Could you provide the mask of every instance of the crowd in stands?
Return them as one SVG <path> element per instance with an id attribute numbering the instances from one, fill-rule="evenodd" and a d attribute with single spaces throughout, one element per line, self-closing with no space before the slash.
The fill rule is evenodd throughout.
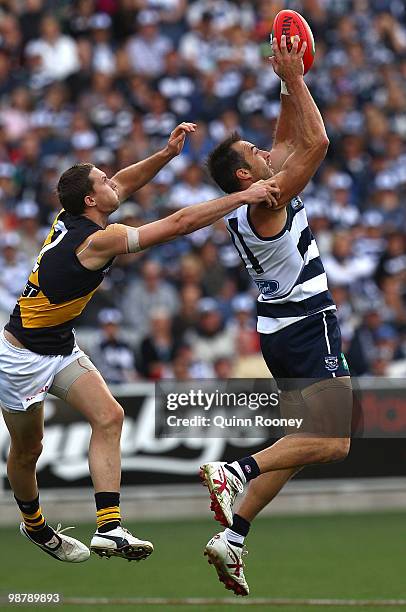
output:
<path id="1" fill-rule="evenodd" d="M 198 123 L 197 133 L 188 139 L 183 152 L 119 209 L 112 220 L 136 226 L 161 218 L 182 207 L 217 197 L 219 192 L 206 173 L 205 160 L 212 147 L 234 129 L 263 149 L 270 149 L 279 109 L 280 83 L 269 62 L 269 36 L 275 14 L 282 8 L 294 8 L 307 17 L 316 38 L 316 61 L 306 80 L 322 112 L 331 144 L 325 162 L 302 196 L 322 255 L 342 329 L 344 347 L 353 375 L 406 376 L 406 4 L 401 0 L 85 0 L 0 0 L 0 323 L 5 322 L 19 296 L 43 240 L 60 206 L 54 189 L 60 173 L 77 161 L 92 162 L 110 176 L 122 167 L 144 158 L 163 147 L 175 125 L 184 120 Z M 76 326 L 79 338 L 110 383 L 142 379 L 267 376 L 255 328 L 256 289 L 243 268 L 222 221 L 213 226 L 136 256 L 120 256 Z"/>

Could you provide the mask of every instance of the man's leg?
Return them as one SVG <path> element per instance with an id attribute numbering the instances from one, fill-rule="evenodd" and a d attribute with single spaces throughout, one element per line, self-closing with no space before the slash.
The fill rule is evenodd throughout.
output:
<path id="1" fill-rule="evenodd" d="M 7 462 L 7 471 L 9 482 L 16 498 L 22 500 L 32 500 L 38 496 L 38 489 L 36 477 L 36 463 L 42 451 L 43 425 L 44 415 L 43 402 L 27 412 L 17 413 L 11 413 L 4 410 L 2 411 L 5 422 L 9 432 L 11 441 L 10 450 Z"/>
<path id="2" fill-rule="evenodd" d="M 213 463 L 202 466 L 201 475 L 209 490 L 216 519 L 224 525 L 231 526 L 233 522 L 232 509 L 236 495 L 241 492 L 245 484 L 267 473 L 281 472 L 261 481 L 270 485 L 269 501 L 277 494 L 287 480 L 299 469 L 307 465 L 341 460 L 347 456 L 350 444 L 349 434 L 351 422 L 352 396 L 351 382 L 349 376 L 318 381 L 302 391 L 282 392 L 281 412 L 284 417 L 291 418 L 303 417 L 304 421 L 304 433 L 287 435 L 271 446 L 253 455 L 227 464 Z M 252 488 L 260 498 L 267 500 L 266 485 Z M 253 512 L 258 512 L 261 508 L 259 500 L 253 502 Z M 249 491 L 246 503 L 250 503 L 251 494 Z"/>
<path id="3" fill-rule="evenodd" d="M 53 529 L 47 525 L 39 504 L 39 495 L 36 477 L 36 465 L 42 450 L 43 427 L 44 413 L 42 402 L 27 412 L 11 413 L 3 410 L 3 416 L 10 435 L 11 441 L 9 455 L 7 461 L 7 471 L 9 482 L 22 515 L 25 527 L 33 539 L 38 542 L 47 542 L 53 537 Z"/>
<path id="4" fill-rule="evenodd" d="M 91 542 L 91 550 L 102 556 L 117 556 L 132 560 L 146 559 L 153 551 L 151 542 L 141 540 L 121 528 L 120 497 L 121 465 L 120 442 L 121 432 L 125 413 L 119 403 L 115 400 L 99 372 L 94 369 L 88 369 L 87 364 L 94 368 L 88 358 L 85 362 L 82 358 L 63 369 L 55 378 L 54 385 L 60 390 L 67 389 L 65 401 L 84 416 L 90 424 L 92 430 L 89 448 L 89 467 L 95 491 L 97 530 Z"/>
<path id="5" fill-rule="evenodd" d="M 245 595 L 250 592 L 244 576 L 242 556 L 244 541 L 249 531 L 251 522 L 262 508 L 272 500 L 290 478 L 305 465 L 343 459 L 348 453 L 350 442 L 349 435 L 351 422 L 352 394 L 350 379 L 346 377 L 318 382 L 301 392 L 300 405 L 303 401 L 304 414 L 309 417 L 310 433 L 306 435 L 289 434 L 270 447 L 252 456 L 235 461 L 230 464 L 216 463 L 202 465 L 202 476 L 209 489 L 215 516 L 223 525 L 229 525 L 224 531 L 215 535 L 206 546 L 205 551 L 210 563 L 214 565 L 220 580 L 238 595 Z M 232 514 L 233 504 L 236 496 L 249 480 L 249 490 L 237 513 Z M 302 408 L 299 404 L 292 406 L 295 418 Z"/>
<path id="6" fill-rule="evenodd" d="M 81 413 L 90 424 L 92 431 L 89 448 L 89 467 L 94 487 L 96 493 L 106 491 L 118 492 L 120 488 L 121 472 L 120 440 L 124 414 L 123 410 L 119 403 L 115 400 L 99 372 L 94 370 L 85 372 L 70 386 L 66 398 L 66 402 Z"/>
<path id="7" fill-rule="evenodd" d="M 88 548 L 79 541 L 59 533 L 48 525 L 43 515 L 39 502 L 39 495 L 36 477 L 36 465 L 42 450 L 43 426 L 44 417 L 43 402 L 26 412 L 14 413 L 3 410 L 3 416 L 10 435 L 11 442 L 7 465 L 8 478 L 23 519 L 20 529 L 21 533 L 31 541 L 53 557 L 65 562 L 81 562 L 87 560 L 90 554 Z"/>
<path id="8" fill-rule="evenodd" d="M 349 452 L 352 408 L 353 403 L 351 381 L 349 377 L 341 377 L 318 381 L 300 392 L 303 406 L 291 404 L 293 412 L 289 413 L 284 407 L 284 416 L 304 416 L 303 433 L 288 434 L 271 446 L 249 457 L 230 463 L 231 470 L 244 484 L 264 473 L 280 470 L 287 470 L 313 464 L 337 461 L 344 459 Z"/>
<path id="9" fill-rule="evenodd" d="M 249 483 L 247 492 L 240 504 L 238 509 L 237 514 L 248 522 L 252 522 L 259 512 L 269 504 L 276 496 L 288 481 L 297 473 L 301 470 L 301 467 L 287 469 L 269 472 L 261 475 L 257 478 Z"/>

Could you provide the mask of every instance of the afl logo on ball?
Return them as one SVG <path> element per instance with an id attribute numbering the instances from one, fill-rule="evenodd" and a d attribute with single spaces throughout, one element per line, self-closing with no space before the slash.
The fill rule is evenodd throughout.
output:
<path id="1" fill-rule="evenodd" d="M 338 356 L 328 355 L 324 358 L 325 360 L 325 368 L 329 371 L 336 371 L 338 368 Z"/>

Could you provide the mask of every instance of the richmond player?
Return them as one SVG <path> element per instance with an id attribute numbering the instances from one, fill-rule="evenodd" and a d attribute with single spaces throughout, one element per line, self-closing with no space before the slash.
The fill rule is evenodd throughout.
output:
<path id="1" fill-rule="evenodd" d="M 164 219 L 136 228 L 118 224 L 108 225 L 108 218 L 128 196 L 148 182 L 173 157 L 181 152 L 187 134 L 195 131 L 195 124 L 182 123 L 172 132 L 166 148 L 145 160 L 123 169 L 110 179 L 92 164 L 77 164 L 63 173 L 58 184 L 58 194 L 63 210 L 59 213 L 39 254 L 24 290 L 5 328 L 0 335 L 0 405 L 12 440 L 7 463 L 8 478 L 23 519 L 20 528 L 21 533 L 44 551 L 61 561 L 84 562 L 91 554 L 86 545 L 48 526 L 40 507 L 36 475 L 36 464 L 41 452 L 43 432 L 43 405 L 47 392 L 57 396 L 82 413 L 90 423 L 92 431 L 89 449 L 89 467 L 95 491 L 97 529 L 91 541 L 90 549 L 101 556 L 116 556 L 132 560 L 145 559 L 153 550 L 152 544 L 136 537 L 121 526 L 120 505 L 120 438 L 124 411 L 113 397 L 100 374 L 75 342 L 74 323 L 102 281 L 115 256 L 139 251 L 178 237 L 210 224 L 244 203 L 266 202 L 270 206 L 275 205 L 278 188 L 260 183 L 256 184 L 243 194 L 235 194 L 182 210 Z"/>

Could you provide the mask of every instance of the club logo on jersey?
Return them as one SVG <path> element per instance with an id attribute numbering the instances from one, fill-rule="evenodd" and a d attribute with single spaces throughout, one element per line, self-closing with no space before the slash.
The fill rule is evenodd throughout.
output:
<path id="1" fill-rule="evenodd" d="M 272 280 L 268 281 L 256 281 L 258 287 L 262 294 L 267 295 L 267 296 L 276 293 L 279 288 L 279 282 L 276 280 Z"/>
<path id="2" fill-rule="evenodd" d="M 303 207 L 303 203 L 300 197 L 296 196 L 291 200 L 291 205 L 294 210 L 298 210 Z"/>
<path id="3" fill-rule="evenodd" d="M 36 297 L 39 293 L 40 292 L 40 288 L 34 285 L 29 282 L 28 281 L 22 293 L 22 297 L 26 298 L 27 297 Z"/>
<path id="4" fill-rule="evenodd" d="M 337 370 L 338 368 L 338 356 L 328 355 L 324 357 L 325 361 L 325 367 L 328 371 L 332 372 Z"/>

